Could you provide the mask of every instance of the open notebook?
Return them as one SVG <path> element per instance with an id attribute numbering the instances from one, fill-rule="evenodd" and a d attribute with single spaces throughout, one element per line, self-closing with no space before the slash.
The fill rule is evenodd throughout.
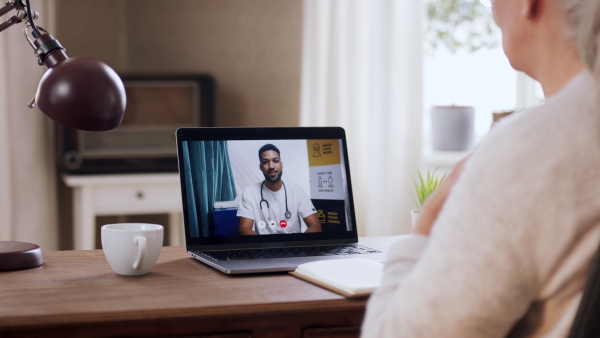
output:
<path id="1" fill-rule="evenodd" d="M 280 271 L 292 271 L 299 265 L 310 261 L 356 257 L 367 258 L 383 262 L 384 254 L 376 250 L 359 245 L 352 193 L 345 131 L 338 127 L 295 127 L 291 128 L 182 128 L 177 131 L 177 146 L 182 195 L 186 245 L 187 251 L 195 258 L 225 273 L 232 274 Z"/>

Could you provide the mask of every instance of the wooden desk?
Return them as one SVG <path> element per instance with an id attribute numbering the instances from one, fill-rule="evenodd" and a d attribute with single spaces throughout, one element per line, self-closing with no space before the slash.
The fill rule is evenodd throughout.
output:
<path id="1" fill-rule="evenodd" d="M 283 273 L 239 276 L 225 275 L 191 258 L 182 247 L 164 247 L 154 269 L 146 276 L 120 276 L 113 273 L 101 250 L 44 252 L 45 265 L 29 270 L 0 273 L 0 337 L 25 336 L 42 337 L 179 336 L 201 335 L 224 337 L 305 337 L 358 336 L 367 299 L 352 300 Z M 361 243 L 383 250 L 393 241 L 393 237 L 362 238 Z"/>

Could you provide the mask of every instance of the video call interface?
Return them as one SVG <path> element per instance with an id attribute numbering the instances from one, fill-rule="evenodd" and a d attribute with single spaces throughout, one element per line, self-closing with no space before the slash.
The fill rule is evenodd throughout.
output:
<path id="1" fill-rule="evenodd" d="M 342 140 L 334 139 L 310 140 L 240 140 L 218 141 L 182 141 L 182 150 L 185 188 L 184 195 L 189 236 L 193 238 L 241 238 L 248 236 L 297 235 L 320 233 L 326 236 L 351 232 L 352 225 L 343 146 Z"/>

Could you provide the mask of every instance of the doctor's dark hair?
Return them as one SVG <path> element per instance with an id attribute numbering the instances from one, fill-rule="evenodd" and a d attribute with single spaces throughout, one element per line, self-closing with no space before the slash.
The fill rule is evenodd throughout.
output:
<path id="1" fill-rule="evenodd" d="M 277 152 L 278 156 L 281 157 L 279 149 L 274 145 L 272 144 L 265 144 L 259 149 L 258 153 L 259 161 L 261 160 L 261 154 L 266 151 L 271 150 Z"/>

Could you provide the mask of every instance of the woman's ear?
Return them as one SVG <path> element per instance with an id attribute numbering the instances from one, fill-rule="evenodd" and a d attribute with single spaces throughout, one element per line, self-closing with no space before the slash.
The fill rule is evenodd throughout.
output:
<path id="1" fill-rule="evenodd" d="M 521 0 L 521 13 L 523 17 L 530 18 L 534 18 L 538 16 L 540 12 L 539 11 L 541 7 L 541 2 L 544 0 Z"/>

